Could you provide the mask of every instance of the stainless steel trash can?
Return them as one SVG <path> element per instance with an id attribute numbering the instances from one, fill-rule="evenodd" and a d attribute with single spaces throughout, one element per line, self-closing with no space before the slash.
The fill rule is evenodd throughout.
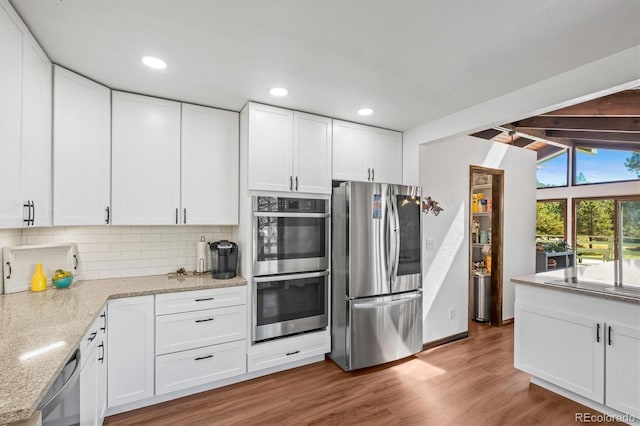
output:
<path id="1" fill-rule="evenodd" d="M 474 283 L 473 292 L 474 297 L 473 310 L 473 319 L 480 322 L 486 322 L 490 321 L 491 291 L 491 273 L 474 272 L 473 277 L 473 285 Z"/>

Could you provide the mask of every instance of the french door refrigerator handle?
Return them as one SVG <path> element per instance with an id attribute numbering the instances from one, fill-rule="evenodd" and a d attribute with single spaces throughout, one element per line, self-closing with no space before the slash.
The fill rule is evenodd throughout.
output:
<path id="1" fill-rule="evenodd" d="M 393 191 L 394 186 L 389 185 L 389 189 L 394 222 L 393 225 L 394 227 L 393 232 L 395 235 L 394 245 L 393 268 L 391 277 L 395 280 L 398 270 L 399 263 L 400 243 L 400 230 L 399 215 L 395 191 Z"/>
<path id="2" fill-rule="evenodd" d="M 384 266 L 388 277 L 391 279 L 393 269 L 392 258 L 392 254 L 394 250 L 395 240 L 392 235 L 393 231 L 392 218 L 392 208 L 390 191 L 390 187 L 387 187 L 385 194 L 385 215 L 384 219 L 385 223 L 383 235 L 384 235 Z M 390 287 L 388 291 L 392 291 Z"/>

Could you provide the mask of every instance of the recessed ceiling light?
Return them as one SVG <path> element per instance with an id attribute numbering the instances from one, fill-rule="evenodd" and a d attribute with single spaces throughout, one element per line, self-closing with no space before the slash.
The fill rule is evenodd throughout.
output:
<path id="1" fill-rule="evenodd" d="M 143 56 L 141 59 L 144 64 L 149 67 L 155 69 L 164 69 L 167 67 L 167 63 L 163 60 L 159 58 L 151 56 Z"/>
<path id="2" fill-rule="evenodd" d="M 270 89 L 270 94 L 274 96 L 281 97 L 283 97 L 287 95 L 288 94 L 288 90 L 284 88 L 279 87 L 275 87 Z"/>
<path id="3" fill-rule="evenodd" d="M 373 113 L 373 109 L 369 108 L 362 108 L 358 110 L 357 113 L 362 116 L 367 116 L 372 114 Z"/>

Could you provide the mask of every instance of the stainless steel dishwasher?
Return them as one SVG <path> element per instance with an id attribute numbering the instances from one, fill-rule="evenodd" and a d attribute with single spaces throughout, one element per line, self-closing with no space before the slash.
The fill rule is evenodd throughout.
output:
<path id="1" fill-rule="evenodd" d="M 42 426 L 48 426 L 56 425 L 63 426 L 80 425 L 80 383 L 79 379 L 81 362 L 80 361 L 80 350 L 77 349 L 67 363 L 45 395 L 42 401 L 37 408 L 42 414 Z"/>

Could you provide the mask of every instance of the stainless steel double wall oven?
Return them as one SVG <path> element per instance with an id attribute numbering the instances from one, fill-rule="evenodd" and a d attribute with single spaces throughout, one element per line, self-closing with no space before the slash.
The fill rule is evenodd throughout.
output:
<path id="1" fill-rule="evenodd" d="M 252 296 L 253 322 L 252 340 L 256 342 L 326 327 L 328 323 L 329 249 L 330 216 L 329 209 L 329 200 L 324 199 L 271 197 L 267 196 L 254 196 L 252 201 L 253 209 L 253 292 Z"/>

